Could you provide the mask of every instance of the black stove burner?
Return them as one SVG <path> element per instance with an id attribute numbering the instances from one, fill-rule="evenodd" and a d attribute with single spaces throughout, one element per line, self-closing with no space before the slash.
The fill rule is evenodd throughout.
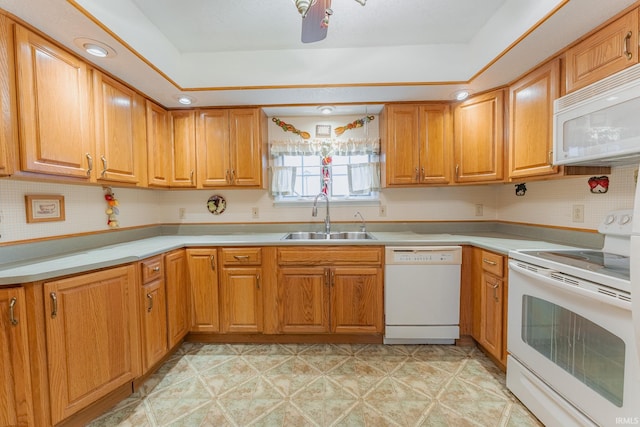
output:
<path id="1" fill-rule="evenodd" d="M 630 257 L 598 251 L 581 250 L 583 251 L 530 251 L 531 254 L 548 260 L 575 267 L 630 281 Z"/>

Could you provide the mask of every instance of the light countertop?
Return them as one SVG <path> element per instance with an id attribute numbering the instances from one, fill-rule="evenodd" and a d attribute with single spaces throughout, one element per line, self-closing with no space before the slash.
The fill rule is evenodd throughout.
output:
<path id="1" fill-rule="evenodd" d="M 376 232 L 369 233 L 376 239 L 358 240 L 282 240 L 286 233 L 279 232 L 200 235 L 181 235 L 159 236 L 61 255 L 8 264 L 0 267 L 0 286 L 12 285 L 41 280 L 134 262 L 175 249 L 184 247 L 261 246 L 342 246 L 363 245 L 372 246 L 471 245 L 507 255 L 509 251 L 520 249 L 559 249 L 572 247 L 501 233 L 447 234 L 422 234 L 410 231 L 394 232 Z"/>

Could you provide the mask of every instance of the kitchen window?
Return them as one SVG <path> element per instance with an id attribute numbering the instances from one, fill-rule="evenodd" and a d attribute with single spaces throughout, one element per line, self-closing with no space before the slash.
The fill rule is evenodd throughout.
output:
<path id="1" fill-rule="evenodd" d="M 313 198 L 319 193 L 325 193 L 334 201 L 338 200 L 349 201 L 377 201 L 380 185 L 379 150 L 379 139 L 352 139 L 344 141 L 327 139 L 325 140 L 279 141 L 270 141 L 270 190 L 276 202 L 304 202 Z"/>

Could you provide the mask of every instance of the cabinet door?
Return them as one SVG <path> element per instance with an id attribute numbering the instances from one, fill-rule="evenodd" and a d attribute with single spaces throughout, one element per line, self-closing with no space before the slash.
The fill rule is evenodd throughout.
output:
<path id="1" fill-rule="evenodd" d="M 167 336 L 167 312 L 164 279 L 159 279 L 146 284 L 141 287 L 140 298 L 141 315 L 142 347 L 143 362 L 142 367 L 143 373 L 152 367 L 166 355 L 168 351 Z"/>
<path id="2" fill-rule="evenodd" d="M 142 170 L 144 163 L 146 136 L 145 111 L 145 102 L 144 98 L 131 89 L 97 71 L 93 71 L 94 77 L 93 81 L 96 133 L 97 180 L 120 182 L 135 184 L 144 184 Z"/>
<path id="3" fill-rule="evenodd" d="M 420 150 L 418 134 L 419 119 L 418 112 L 418 107 L 411 105 L 394 105 L 386 106 L 383 114 L 384 126 L 386 130 L 383 135 L 383 148 L 386 159 L 386 186 L 415 184 L 418 180 L 419 174 Z"/>
<path id="4" fill-rule="evenodd" d="M 329 332 L 329 277 L 330 269 L 322 267 L 284 267 L 279 269 L 278 276 L 278 309 L 280 332 L 287 333 L 324 333 Z"/>
<path id="5" fill-rule="evenodd" d="M 90 125 L 89 80 L 86 64 L 81 60 L 61 49 L 39 36 L 20 26 L 16 26 L 15 34 L 16 50 L 17 84 L 19 96 L 20 166 L 25 171 L 68 176 L 89 180 L 91 175 L 94 141 L 93 133 Z"/>
<path id="6" fill-rule="evenodd" d="M 510 101 L 509 178 L 516 178 L 554 174 L 558 172 L 558 167 L 552 166 L 553 134 L 553 101 L 559 97 L 560 85 L 560 67 L 559 60 L 555 60 L 538 68 L 514 84 L 510 88 Z"/>
<path id="7" fill-rule="evenodd" d="M 231 178 L 234 186 L 249 187 L 261 187 L 263 184 L 263 161 L 262 156 L 263 128 L 267 126 L 262 123 L 263 114 L 260 109 L 235 109 L 229 110 L 229 129 L 231 164 Z"/>
<path id="8" fill-rule="evenodd" d="M 261 269 L 250 267 L 233 267 L 224 269 L 220 286 L 221 300 L 222 332 L 253 333 L 263 331 L 263 311 L 261 283 Z"/>
<path id="9" fill-rule="evenodd" d="M 168 111 L 161 107 L 147 100 L 146 105 L 147 151 L 147 181 L 149 186 L 158 187 L 168 187 L 171 179 L 172 157 L 172 146 L 170 132 L 170 119 Z"/>
<path id="10" fill-rule="evenodd" d="M 53 425 L 75 413 L 124 384 L 132 380 L 140 374 L 139 357 L 135 270 L 134 266 L 124 266 L 45 283 L 45 315 L 52 421 Z"/>
<path id="11" fill-rule="evenodd" d="M 638 9 L 634 9 L 566 51 L 566 89 L 567 93 L 577 90 L 623 69 L 627 67 L 638 63 L 639 44 L 638 31 L 639 27 L 638 14 Z"/>
<path id="12" fill-rule="evenodd" d="M 337 267 L 331 270 L 331 326 L 332 332 L 341 333 L 383 333 L 383 300 L 382 269 L 375 267 Z"/>
<path id="13" fill-rule="evenodd" d="M 480 316 L 480 344 L 490 353 L 499 360 L 502 360 L 503 335 L 503 280 L 486 272 L 482 274 L 480 298 L 481 315 Z"/>
<path id="14" fill-rule="evenodd" d="M 454 126 L 455 180 L 460 183 L 494 181 L 503 180 L 504 136 L 503 116 L 504 112 L 503 100 L 504 96 L 503 91 L 499 90 L 474 97 L 456 106 L 454 112 Z"/>
<path id="15" fill-rule="evenodd" d="M 219 332 L 219 310 L 217 253 L 216 249 L 187 249 L 189 275 L 191 290 L 191 331 L 202 332 Z"/>
<path id="16" fill-rule="evenodd" d="M 175 187 L 195 187 L 196 159 L 195 147 L 196 142 L 195 121 L 195 111 L 171 111 L 171 118 L 172 142 L 172 162 L 170 186 Z"/>
<path id="17" fill-rule="evenodd" d="M 230 163 L 231 159 L 229 140 L 229 110 L 223 109 L 201 110 L 198 117 L 197 139 L 198 155 L 198 187 L 219 187 L 230 186 L 232 177 L 231 174 L 232 168 Z"/>
<path id="18" fill-rule="evenodd" d="M 451 167 L 451 151 L 452 147 L 449 106 L 445 105 L 425 105 L 419 107 L 418 114 L 419 114 L 420 158 L 419 182 L 425 184 L 445 184 L 450 181 Z"/>
<path id="19" fill-rule="evenodd" d="M 190 328 L 190 294 L 186 256 L 184 248 L 166 254 L 164 259 L 165 267 L 165 281 L 167 304 L 167 317 L 169 349 L 175 347 L 184 337 L 188 332 Z"/>
<path id="20" fill-rule="evenodd" d="M 29 352 L 27 338 L 25 296 L 23 288 L 0 289 L 0 348 L 2 348 L 0 356 L 0 401 L 2 408 L 0 412 L 0 426 L 16 426 L 20 425 L 29 426 L 34 425 L 31 397 L 31 385 L 28 361 Z"/>
<path id="21" fill-rule="evenodd" d="M 0 176 L 7 176 L 14 173 L 15 165 L 15 155 L 17 148 L 17 139 L 18 135 L 17 126 L 17 117 L 16 94 L 14 80 L 15 71 L 14 67 L 13 32 L 14 23 L 5 16 L 0 14 Z"/>

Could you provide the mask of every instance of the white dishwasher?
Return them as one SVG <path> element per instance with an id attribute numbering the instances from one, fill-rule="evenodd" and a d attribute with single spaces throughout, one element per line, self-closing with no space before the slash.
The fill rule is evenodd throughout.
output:
<path id="1" fill-rule="evenodd" d="M 462 248 L 458 246 L 423 246 L 417 247 L 402 246 L 385 248 L 385 329 L 384 344 L 453 344 L 459 337 L 460 300 L 460 287 Z"/>

